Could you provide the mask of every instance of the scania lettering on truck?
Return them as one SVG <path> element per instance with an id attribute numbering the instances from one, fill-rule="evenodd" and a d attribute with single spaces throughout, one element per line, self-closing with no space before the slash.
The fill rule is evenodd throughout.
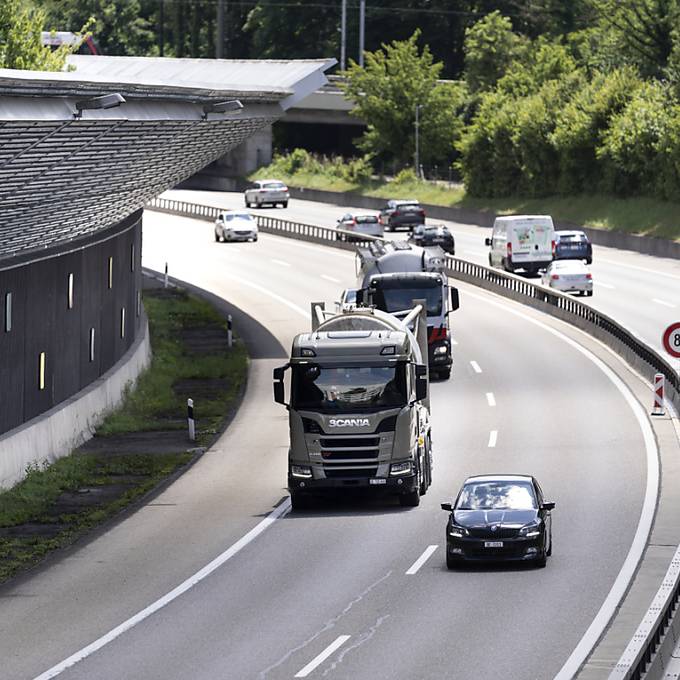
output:
<path id="1" fill-rule="evenodd" d="M 395 494 L 403 506 L 416 506 L 431 483 L 432 466 L 427 367 L 423 362 L 422 350 L 426 347 L 425 306 L 418 305 L 402 320 L 375 309 L 358 307 L 335 313 L 325 312 L 321 303 L 314 303 L 312 332 L 300 334 L 294 338 L 290 360 L 287 364 L 274 370 L 274 401 L 285 405 L 289 414 L 290 444 L 288 466 L 288 485 L 293 510 L 305 508 L 313 496 L 364 491 Z M 290 394 L 286 402 L 287 383 Z"/>
<path id="2" fill-rule="evenodd" d="M 453 287 L 449 288 L 447 276 L 443 273 L 445 266 L 445 253 L 438 247 L 423 248 L 404 242 L 375 242 L 366 247 L 358 247 L 356 257 L 357 288 L 343 292 L 343 304 L 359 296 L 361 300 L 391 314 L 402 315 L 412 307 L 412 300 L 425 298 L 427 308 L 428 348 L 427 354 L 430 373 L 444 379 L 450 377 L 453 362 L 451 348 L 449 314 L 459 307 L 458 290 Z"/>
<path id="3" fill-rule="evenodd" d="M 491 238 L 485 238 L 485 245 L 490 246 L 489 259 L 489 267 L 501 267 L 505 270 L 511 272 L 521 269 L 531 274 L 535 274 L 540 270 L 545 268 L 552 262 L 555 252 L 555 232 L 552 218 L 547 215 L 520 215 L 516 216 L 503 216 L 495 219 Z"/>

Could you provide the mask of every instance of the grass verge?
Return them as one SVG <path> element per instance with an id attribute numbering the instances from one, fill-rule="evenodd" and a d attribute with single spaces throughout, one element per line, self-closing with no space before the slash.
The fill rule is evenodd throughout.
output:
<path id="1" fill-rule="evenodd" d="M 226 349 L 226 323 L 217 311 L 207 303 L 176 289 L 145 290 L 144 299 L 150 327 L 153 356 L 151 365 L 140 378 L 136 388 L 128 393 L 121 408 L 107 418 L 92 440 L 70 455 L 50 464 L 32 466 L 23 481 L 11 489 L 0 493 L 0 583 L 31 567 L 55 550 L 69 545 L 129 506 L 196 459 L 197 454 L 188 449 L 210 442 L 236 404 L 246 379 L 247 353 L 237 337 L 231 350 Z M 196 400 L 197 422 L 197 442 L 191 443 L 186 436 L 186 398 L 193 395 Z"/>

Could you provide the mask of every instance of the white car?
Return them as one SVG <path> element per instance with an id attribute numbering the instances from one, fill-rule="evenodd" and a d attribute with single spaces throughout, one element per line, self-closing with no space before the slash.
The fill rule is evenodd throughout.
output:
<path id="1" fill-rule="evenodd" d="M 282 181 L 269 179 L 267 180 L 256 180 L 244 193 L 245 203 L 246 207 L 261 207 L 267 204 L 275 207 L 279 203 L 283 208 L 287 207 L 290 196 L 288 188 Z"/>
<path id="2" fill-rule="evenodd" d="M 383 226 L 379 221 L 378 215 L 372 214 L 359 214 L 347 213 L 337 220 L 337 228 L 347 232 L 352 232 L 352 234 L 336 234 L 336 240 L 354 240 L 353 234 L 357 234 L 360 237 L 366 235 L 377 237 L 383 237 Z"/>
<path id="3" fill-rule="evenodd" d="M 581 260 L 556 260 L 549 265 L 542 277 L 542 284 L 563 292 L 576 292 L 590 296 L 593 294 L 593 284 L 592 275 L 586 265 Z"/>
<path id="4" fill-rule="evenodd" d="M 246 212 L 233 210 L 221 212 L 218 216 L 215 223 L 214 232 L 215 241 L 258 241 L 258 228 L 256 219 L 250 214 Z"/>

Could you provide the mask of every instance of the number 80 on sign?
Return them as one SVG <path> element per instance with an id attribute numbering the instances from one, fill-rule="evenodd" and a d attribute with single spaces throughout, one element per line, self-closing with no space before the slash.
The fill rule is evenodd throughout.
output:
<path id="1" fill-rule="evenodd" d="M 680 358 L 680 322 L 675 322 L 666 328 L 662 337 L 662 343 L 664 348 L 668 354 L 675 358 Z"/>

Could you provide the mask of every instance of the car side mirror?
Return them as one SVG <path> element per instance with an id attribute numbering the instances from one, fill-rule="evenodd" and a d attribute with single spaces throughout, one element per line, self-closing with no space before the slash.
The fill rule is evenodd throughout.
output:
<path id="1" fill-rule="evenodd" d="M 555 502 L 544 502 L 541 507 L 544 510 L 553 510 L 555 507 Z"/>
<path id="2" fill-rule="evenodd" d="M 485 237 L 485 245 L 487 246 L 491 246 L 492 244 L 492 239 L 487 237 L 486 239 Z"/>
<path id="3" fill-rule="evenodd" d="M 450 503 L 442 503 L 441 505 L 441 509 L 446 511 L 448 512 L 452 512 L 452 504 Z"/>
<path id="4" fill-rule="evenodd" d="M 451 311 L 455 311 L 460 308 L 459 292 L 457 288 L 451 287 L 450 291 L 451 303 Z"/>

